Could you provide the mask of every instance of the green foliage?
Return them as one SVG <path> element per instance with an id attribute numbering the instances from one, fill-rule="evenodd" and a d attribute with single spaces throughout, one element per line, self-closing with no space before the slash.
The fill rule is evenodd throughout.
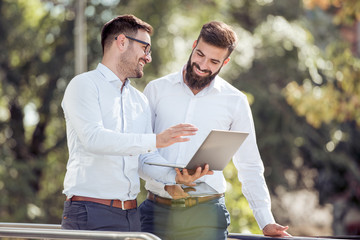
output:
<path id="1" fill-rule="evenodd" d="M 246 199 L 241 191 L 241 184 L 238 179 L 237 175 L 238 175 L 237 171 L 233 163 L 231 162 L 224 170 L 224 175 L 227 181 L 227 189 L 225 195 L 226 205 L 230 213 L 231 219 L 231 223 L 228 229 L 228 231 L 233 233 L 237 232 L 246 233 L 259 234 L 263 234 L 257 225 L 253 214 Z"/>
<path id="2" fill-rule="evenodd" d="M 329 60 L 320 68 L 328 77 L 324 80 L 318 75 L 317 85 L 313 85 L 310 79 L 305 79 L 302 85 L 299 85 L 295 82 L 290 82 L 284 90 L 287 100 L 295 109 L 300 116 L 305 116 L 308 122 L 312 125 L 317 128 L 323 123 L 329 124 L 333 121 L 340 123 L 348 121 L 354 121 L 360 127 L 360 114 L 357 110 L 360 106 L 360 87 L 359 83 L 360 71 L 360 60 L 352 55 L 350 49 L 342 44 L 332 44 L 328 46 L 328 56 Z M 322 102 L 322 104 L 312 104 L 315 102 Z M 318 60 L 326 61 L 320 58 Z"/>
<path id="3" fill-rule="evenodd" d="M 336 24 L 352 25 L 354 22 L 360 19 L 360 2 L 356 0 L 305 0 L 304 2 L 306 7 L 312 9 L 315 7 L 319 7 L 324 10 L 330 11 L 333 15 L 334 13 L 333 22 Z"/>
<path id="4" fill-rule="evenodd" d="M 1 87 L 1 109 L 3 113 L 0 124 L 2 141 L 0 152 L 2 157 L 1 166 L 4 170 L 0 176 L 0 195 L 5 196 L 1 202 L 0 220 L 4 221 L 23 222 L 34 221 L 59 222 L 59 215 L 49 215 L 47 211 L 54 207 L 54 201 L 46 203 L 43 199 L 60 196 L 62 187 L 58 178 L 63 178 L 67 156 L 65 145 L 65 132 L 63 120 L 58 117 L 62 115 L 60 101 L 66 84 L 61 84 L 64 78 L 68 78 L 73 75 L 72 64 L 72 58 L 73 42 L 67 40 L 72 33 L 73 25 L 70 21 L 65 20 L 66 14 L 54 14 L 55 8 L 49 9 L 41 1 L 0 1 L 0 8 L 1 12 L 0 27 L 6 37 L 1 39 L 2 52 L 0 64 Z M 56 171 L 49 172 L 50 176 L 47 176 L 47 165 L 54 161 L 54 156 L 51 155 L 57 152 L 63 152 L 55 157 L 56 165 L 61 173 L 57 178 L 53 177 Z M 49 185 L 56 186 L 56 190 L 48 191 L 42 197 L 43 185 Z M 49 196 L 53 192 L 57 194 Z"/>

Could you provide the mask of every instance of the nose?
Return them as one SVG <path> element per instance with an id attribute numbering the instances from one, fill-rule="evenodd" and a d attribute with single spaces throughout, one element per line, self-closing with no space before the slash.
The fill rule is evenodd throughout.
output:
<path id="1" fill-rule="evenodd" d="M 145 56 L 146 63 L 150 63 L 152 60 L 151 53 Z"/>
<path id="2" fill-rule="evenodd" d="M 204 59 L 200 59 L 202 60 L 198 61 L 198 64 L 201 70 L 207 70 L 208 68 L 207 67 L 206 60 Z"/>

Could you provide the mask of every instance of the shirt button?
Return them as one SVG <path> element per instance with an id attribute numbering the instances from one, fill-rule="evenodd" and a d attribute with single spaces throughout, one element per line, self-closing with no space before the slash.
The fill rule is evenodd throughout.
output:
<path id="1" fill-rule="evenodd" d="M 151 151 L 152 150 L 148 150 L 149 154 Z"/>

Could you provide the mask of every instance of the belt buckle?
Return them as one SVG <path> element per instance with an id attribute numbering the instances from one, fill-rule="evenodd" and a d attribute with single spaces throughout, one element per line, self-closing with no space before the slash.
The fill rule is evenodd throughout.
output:
<path id="1" fill-rule="evenodd" d="M 184 198 L 180 198 L 182 199 L 172 199 L 171 202 L 171 207 L 186 207 L 186 199 Z"/>

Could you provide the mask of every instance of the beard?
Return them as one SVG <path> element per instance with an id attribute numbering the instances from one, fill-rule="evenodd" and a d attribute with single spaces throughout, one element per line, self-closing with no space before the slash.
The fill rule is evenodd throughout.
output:
<path id="1" fill-rule="evenodd" d="M 201 70 L 199 65 L 195 62 L 191 63 L 190 58 L 191 60 L 191 55 L 187 63 L 186 70 L 185 79 L 188 86 L 192 89 L 197 90 L 201 90 L 211 83 L 211 82 L 217 75 L 220 72 L 221 68 L 215 73 L 213 75 L 211 70 Z M 194 67 L 204 72 L 210 73 L 208 74 L 210 75 L 203 77 L 197 75 L 193 69 L 194 69 Z"/>
<path id="2" fill-rule="evenodd" d="M 131 79 L 131 77 L 136 78 L 142 78 L 144 74 L 143 71 L 142 67 L 141 67 L 139 63 L 136 68 L 134 70 L 134 76 L 130 76 Z M 146 60 L 142 60 L 145 62 L 146 62 Z"/>
<path id="3" fill-rule="evenodd" d="M 143 72 L 143 67 L 141 67 L 139 63 L 141 59 L 144 63 L 148 63 L 147 62 L 144 58 L 135 59 L 133 56 L 133 49 L 131 48 L 127 50 L 122 58 L 121 57 L 118 66 L 120 70 L 126 73 L 127 78 L 139 78 L 143 77 L 144 73 Z"/>
<path id="4" fill-rule="evenodd" d="M 127 65 L 128 71 L 128 78 L 142 78 L 144 74 L 143 71 L 143 66 L 142 68 L 140 64 L 139 63 L 141 59 L 145 64 L 147 61 L 145 59 L 141 58 L 139 60 L 133 61 Z"/>

